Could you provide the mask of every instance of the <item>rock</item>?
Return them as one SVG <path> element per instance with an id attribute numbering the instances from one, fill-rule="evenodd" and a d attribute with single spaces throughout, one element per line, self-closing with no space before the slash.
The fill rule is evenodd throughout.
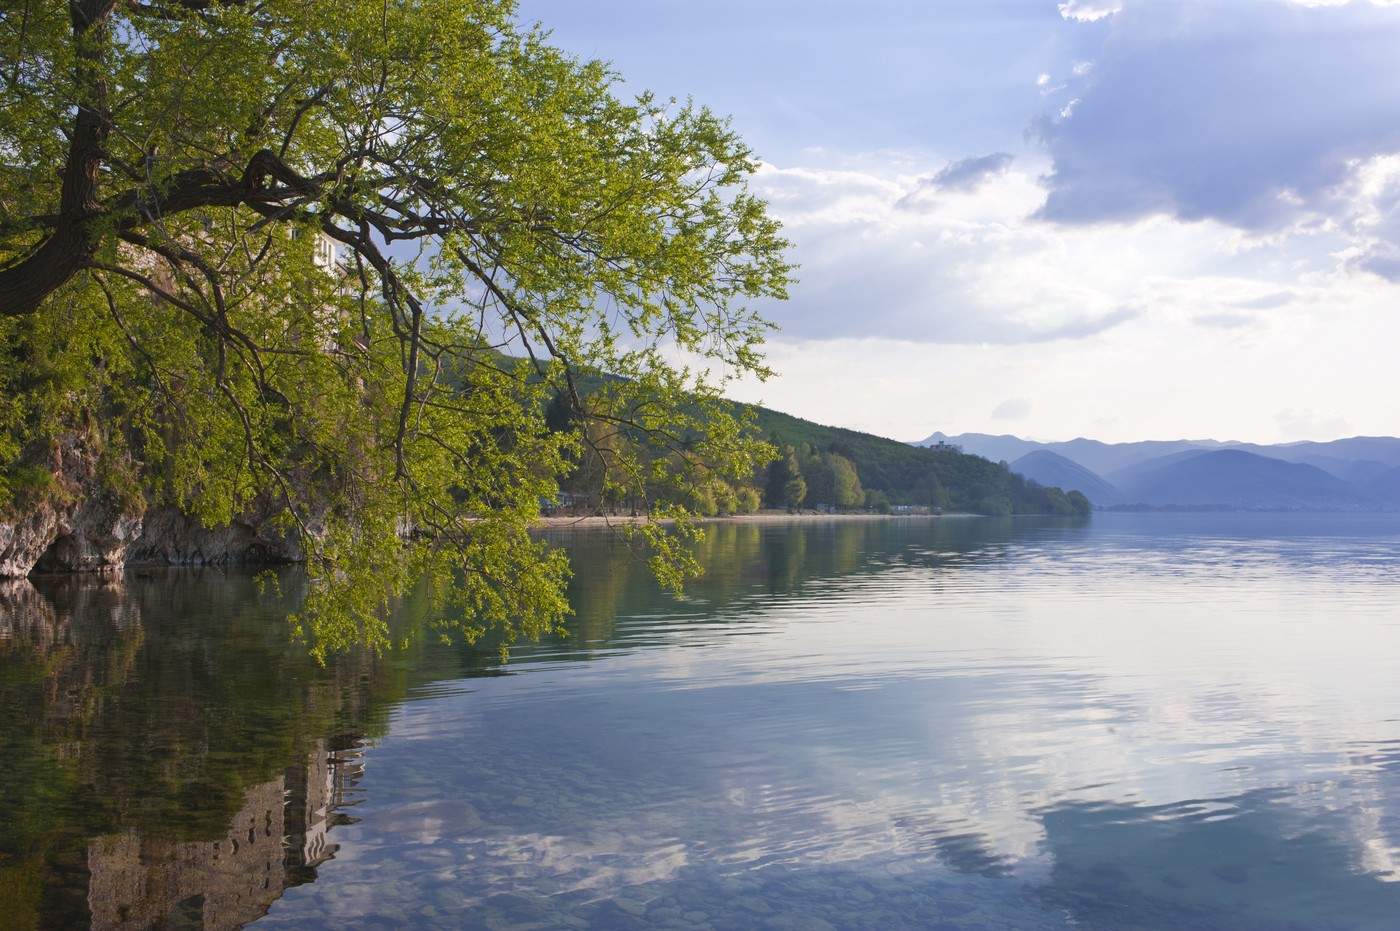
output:
<path id="1" fill-rule="evenodd" d="M 35 492 L 0 515 L 0 577 L 23 577 L 34 571 L 87 571 L 116 568 L 124 563 L 127 547 L 142 533 L 142 503 L 123 501 L 112 489 L 102 471 L 99 453 L 79 436 L 70 434 L 43 451 L 41 469 L 48 471 L 51 481 L 43 491 Z"/>
<path id="2" fill-rule="evenodd" d="M 74 572 L 114 570 L 124 565 L 128 547 L 143 533 L 142 515 L 129 513 L 111 494 L 99 494 L 81 502 L 71 513 L 58 521 L 57 534 L 35 563 L 34 570 L 41 572 Z"/>
<path id="3" fill-rule="evenodd" d="M 226 527 L 210 528 L 170 506 L 147 507 L 140 500 L 127 500 L 113 491 L 101 473 L 98 457 L 72 437 L 48 450 L 44 464 L 52 476 L 52 486 L 0 514 L 0 578 L 22 578 L 34 572 L 57 573 L 113 570 L 132 564 L 181 566 L 296 563 L 305 559 L 298 531 L 277 519 L 284 508 L 269 497 L 248 508 Z M 319 524 L 308 529 L 314 534 L 323 529 Z"/>
<path id="4" fill-rule="evenodd" d="M 28 575 L 58 535 L 59 515 L 56 509 L 49 507 L 37 507 L 26 512 L 0 519 L 0 578 L 22 578 Z"/>
<path id="5" fill-rule="evenodd" d="M 207 528 L 196 518 L 186 515 L 171 507 L 153 508 L 145 514 L 142 535 L 129 549 L 127 563 L 134 565 L 237 565 L 293 563 L 305 559 L 296 531 L 284 529 L 275 519 L 280 509 L 264 505 L 251 509 L 225 527 Z"/>
<path id="6" fill-rule="evenodd" d="M 201 566 L 206 565 L 264 565 L 303 562 L 304 552 L 296 532 L 283 530 L 269 515 L 250 513 L 224 527 L 210 528 L 171 507 L 160 507 L 133 515 L 106 501 L 95 499 L 71 508 L 50 504 L 36 506 L 26 514 L 7 520 L 0 519 L 0 578 L 22 578 L 34 572 L 52 573 L 114 570 L 129 565 Z"/>

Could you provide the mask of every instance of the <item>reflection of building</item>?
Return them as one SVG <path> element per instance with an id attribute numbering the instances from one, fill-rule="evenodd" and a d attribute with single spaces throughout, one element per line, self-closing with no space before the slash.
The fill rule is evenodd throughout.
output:
<path id="1" fill-rule="evenodd" d="M 93 929 L 141 929 L 188 924 L 210 929 L 237 928 L 262 916 L 285 888 L 315 879 L 315 867 L 334 856 L 336 847 L 326 839 L 336 809 L 361 773 L 360 753 L 352 746 L 344 752 L 329 752 L 323 742 L 302 765 L 289 767 L 281 777 L 249 788 L 226 836 L 212 841 L 175 841 L 142 837 L 132 832 L 96 838 L 88 845 L 88 901 Z"/>
<path id="2" fill-rule="evenodd" d="M 357 783 L 363 770 L 363 762 L 354 739 L 344 741 L 345 747 L 334 747 L 328 752 L 323 742 L 304 764 L 287 768 L 283 780 L 287 787 L 285 816 L 287 825 L 284 862 L 289 886 L 315 880 L 315 868 L 333 857 L 337 847 L 326 839 L 330 828 L 337 823 L 336 811 L 347 804 L 347 791 Z"/>
<path id="3" fill-rule="evenodd" d="M 249 788 L 227 836 L 213 841 L 181 842 L 142 838 L 135 834 L 118 834 L 94 839 L 88 846 L 89 904 L 93 929 L 147 929 L 168 923 L 195 924 L 209 929 L 236 928 L 261 916 L 282 891 L 283 785 L 280 779 Z"/>

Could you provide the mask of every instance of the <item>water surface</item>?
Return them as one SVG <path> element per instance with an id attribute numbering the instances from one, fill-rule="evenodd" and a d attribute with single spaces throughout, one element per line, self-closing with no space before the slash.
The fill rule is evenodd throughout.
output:
<path id="1" fill-rule="evenodd" d="M 1400 518 L 1371 516 L 1097 515 L 1090 521 L 959 519 L 714 526 L 702 552 L 709 575 L 681 602 L 665 596 L 607 532 L 557 533 L 576 563 L 573 636 L 518 650 L 503 669 L 490 650 L 441 645 L 425 634 L 385 657 L 345 656 L 319 670 L 286 635 L 286 605 L 236 573 L 156 573 L 101 585 L 55 580 L 0 591 L 0 909 L 9 926 L 216 927 L 753 928 L 1395 928 L 1400 909 Z M 409 604 L 398 624 L 411 634 L 419 621 Z"/>

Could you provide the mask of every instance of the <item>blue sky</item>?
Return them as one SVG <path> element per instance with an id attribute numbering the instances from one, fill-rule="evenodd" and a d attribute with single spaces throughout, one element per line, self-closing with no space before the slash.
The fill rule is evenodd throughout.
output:
<path id="1" fill-rule="evenodd" d="M 1396 353 L 1400 332 L 1400 6 L 1369 0 L 945 0 L 690 2 L 666 0 L 523 0 L 521 16 L 552 27 L 556 43 L 581 56 L 609 59 L 633 89 L 690 97 L 728 115 L 765 162 L 754 184 L 786 225 L 801 279 L 789 302 L 764 309 L 782 327 L 769 348 L 780 378 L 735 393 L 804 416 L 912 440 L 938 430 L 1010 432 L 1052 440 L 1085 434 L 1110 440 L 1191 436 L 1275 441 L 1400 432 Z"/>

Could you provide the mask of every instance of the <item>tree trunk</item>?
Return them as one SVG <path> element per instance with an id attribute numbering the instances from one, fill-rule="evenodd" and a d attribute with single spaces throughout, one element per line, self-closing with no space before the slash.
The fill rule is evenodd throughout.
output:
<path id="1" fill-rule="evenodd" d="M 110 127 L 107 83 L 102 61 L 107 25 L 116 0 L 69 0 L 75 56 L 75 73 L 79 97 L 69 152 L 64 169 L 58 217 L 51 235 L 33 252 L 18 263 L 0 272 L 0 316 L 21 316 L 34 312 L 45 298 L 89 263 L 99 244 L 92 227 L 102 210 L 97 194 L 105 144 Z"/>

